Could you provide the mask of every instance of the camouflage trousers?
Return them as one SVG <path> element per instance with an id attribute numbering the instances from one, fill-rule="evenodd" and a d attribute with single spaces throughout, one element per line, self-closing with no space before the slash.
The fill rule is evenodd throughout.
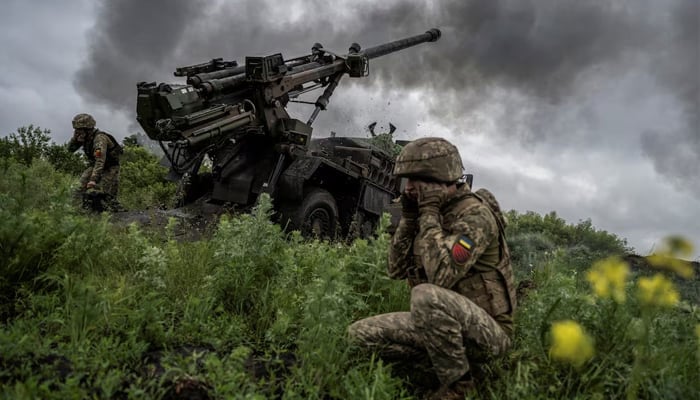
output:
<path id="1" fill-rule="evenodd" d="M 104 170 L 101 178 L 94 189 L 87 189 L 87 183 L 89 182 L 93 172 L 93 167 L 87 168 L 82 174 L 80 178 L 80 185 L 74 194 L 74 200 L 77 206 L 81 206 L 86 209 L 94 212 L 111 211 L 116 211 L 121 209 L 116 198 L 118 193 L 120 168 L 117 164 Z"/>
<path id="2" fill-rule="evenodd" d="M 484 310 L 467 298 L 454 291 L 438 286 L 426 283 L 415 286 L 412 290 L 411 297 L 410 312 L 397 312 L 378 315 L 357 321 L 348 327 L 348 333 L 352 341 L 362 346 L 378 352 L 383 358 L 392 359 L 417 360 L 427 352 L 434 371 L 442 385 L 448 385 L 457 380 L 470 370 L 468 356 L 473 351 L 496 355 L 502 354 L 510 347 L 511 339 L 498 323 Z"/>
<path id="3" fill-rule="evenodd" d="M 116 199 L 118 192 L 120 168 L 118 164 L 104 169 L 100 180 L 97 184 L 96 190 L 100 191 Z M 86 185 L 89 182 L 93 172 L 93 167 L 88 167 L 82 174 L 80 178 L 80 186 L 77 193 L 81 195 L 87 191 Z"/>

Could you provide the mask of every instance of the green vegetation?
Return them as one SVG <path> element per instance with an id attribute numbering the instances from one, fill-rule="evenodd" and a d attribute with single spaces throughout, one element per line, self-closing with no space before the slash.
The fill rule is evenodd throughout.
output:
<path id="1" fill-rule="evenodd" d="M 118 199 L 121 205 L 127 209 L 165 208 L 173 205 L 176 188 L 175 184 L 165 179 L 168 169 L 160 165 L 157 157 L 136 142 L 135 134 L 124 139 L 124 152 L 120 158 L 120 188 Z"/>
<path id="2" fill-rule="evenodd" d="M 537 266 L 543 266 L 555 259 L 566 267 L 580 272 L 590 267 L 595 260 L 614 254 L 622 254 L 630 252 L 625 240 L 605 231 L 595 229 L 589 219 L 573 225 L 567 223 L 553 211 L 543 216 L 533 212 L 521 214 L 515 211 L 510 211 L 505 215 L 509 222 L 507 230 L 510 247 L 516 267 L 516 272 L 520 274 Z"/>
<path id="3" fill-rule="evenodd" d="M 10 134 L 6 137 L 0 138 L 0 159 L 6 160 L 11 159 L 28 166 L 36 159 L 42 158 L 48 161 L 57 170 L 71 174 L 80 174 L 86 167 L 86 162 L 84 157 L 80 154 L 69 152 L 65 146 L 51 142 L 50 135 L 50 130 L 41 128 L 37 126 L 30 125 L 18 128 L 16 132 Z"/>
<path id="4" fill-rule="evenodd" d="M 193 242 L 175 241 L 174 223 L 161 233 L 146 232 L 134 224 L 126 228 L 110 223 L 110 215 L 85 215 L 70 203 L 77 176 L 57 169 L 45 153 L 36 152 L 27 163 L 14 150 L 0 156 L 0 352 L 0 397 L 13 399 L 120 398 L 186 398 L 205 393 L 211 398 L 358 399 L 413 398 L 413 392 L 394 367 L 347 344 L 344 330 L 354 320 L 375 314 L 407 309 L 409 292 L 405 283 L 387 279 L 385 271 L 388 234 L 347 244 L 303 240 L 298 233 L 286 233 L 270 221 L 271 203 L 263 200 L 252 214 L 221 218 L 213 237 Z M 632 272 L 622 280 L 623 299 L 592 290 L 589 268 L 595 259 L 626 253 L 626 243 L 615 235 L 594 229 L 589 220 L 572 226 L 555 215 L 507 213 L 518 277 L 532 285 L 516 316 L 517 330 L 513 352 L 487 364 L 476 397 L 485 399 L 604 398 L 697 398 L 700 391 L 700 312 L 696 306 L 640 295 L 639 278 Z M 122 188 L 130 187 L 122 202 L 149 207 L 168 202 L 169 189 L 155 189 L 152 183 L 162 183 L 163 172 L 155 158 L 144 155 L 138 147 L 129 146 L 122 161 Z M 581 340 L 559 341 L 560 328 L 572 330 Z M 586 358 L 570 356 L 587 344 L 593 346 Z M 616 275 L 601 267 L 598 279 L 616 280 Z"/>

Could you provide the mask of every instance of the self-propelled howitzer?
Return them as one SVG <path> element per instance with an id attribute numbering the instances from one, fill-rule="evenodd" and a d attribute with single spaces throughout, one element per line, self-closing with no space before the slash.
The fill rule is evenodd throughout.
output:
<path id="1" fill-rule="evenodd" d="M 354 78 L 368 76 L 369 60 L 422 43 L 437 41 L 442 33 L 437 29 L 432 29 L 422 34 L 364 49 L 354 42 L 344 56 L 325 50 L 320 43 L 313 44 L 311 54 L 287 60 L 280 53 L 261 57 L 246 57 L 244 65 L 218 58 L 204 63 L 175 69 L 175 76 L 186 77 L 186 84 L 159 84 L 142 82 L 138 84 L 137 119 L 149 137 L 161 143 L 172 180 L 180 180 L 183 204 L 207 194 L 212 203 L 231 204 L 244 208 L 254 203 L 260 193 L 270 193 L 275 200 L 275 207 L 293 227 L 327 236 L 337 233 L 340 227 L 343 235 L 349 232 L 351 221 L 376 221 L 382 209 L 397 193 L 397 184 L 391 177 L 392 157 L 362 141 L 335 138 L 317 146 L 311 142 L 312 125 L 319 112 L 327 108 L 331 96 L 344 75 Z M 296 101 L 301 94 L 324 87 L 323 93 L 313 103 L 314 109 L 306 121 L 290 117 L 286 108 L 290 101 Z M 211 161 L 211 174 L 199 174 L 199 169 L 206 155 Z"/>

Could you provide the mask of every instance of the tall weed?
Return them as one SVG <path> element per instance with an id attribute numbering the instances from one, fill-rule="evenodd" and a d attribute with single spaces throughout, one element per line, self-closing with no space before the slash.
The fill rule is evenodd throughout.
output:
<path id="1" fill-rule="evenodd" d="M 56 172 L 45 160 L 36 160 L 29 166 L 0 157 L 0 253 L 3 269 L 0 278 L 0 310 L 4 321 L 0 328 L 0 398 L 162 398 L 187 389 L 203 390 L 213 398 L 275 398 L 298 399 L 352 398 L 377 399 L 412 398 L 410 387 L 392 373 L 392 366 L 349 345 L 345 331 L 351 322 L 370 315 L 408 309 L 410 291 L 405 284 L 385 277 L 389 237 L 380 229 L 376 238 L 345 243 L 305 240 L 298 232 L 286 233 L 270 221 L 271 200 L 263 197 L 253 214 L 222 217 L 213 238 L 186 243 L 175 240 L 172 224 L 163 234 L 144 231 L 134 224 L 125 229 L 112 225 L 109 215 L 83 215 L 71 204 L 71 192 L 77 177 Z M 698 336 L 700 314 L 691 304 L 665 309 L 645 308 L 637 297 L 632 281 L 625 286 L 626 303 L 593 297 L 585 272 L 595 257 L 625 252 L 625 242 L 608 233 L 594 229 L 588 221 L 568 225 L 554 214 L 544 215 L 510 213 L 508 220 L 519 278 L 532 280 L 533 287 L 517 312 L 514 346 L 510 354 L 490 362 L 478 386 L 477 398 L 506 399 L 570 398 L 620 398 L 634 394 L 640 398 L 695 398 L 700 391 Z M 577 367 L 551 358 L 552 324 L 564 320 L 576 321 L 593 340 L 595 355 Z"/>

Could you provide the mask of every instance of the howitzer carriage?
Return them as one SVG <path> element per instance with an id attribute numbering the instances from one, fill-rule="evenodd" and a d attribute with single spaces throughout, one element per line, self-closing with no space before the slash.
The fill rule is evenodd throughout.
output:
<path id="1" fill-rule="evenodd" d="M 370 59 L 422 43 L 439 40 L 440 30 L 432 29 L 425 33 L 363 50 L 353 42 L 348 54 L 340 56 L 325 50 L 319 43 L 315 44 L 310 55 L 284 60 L 280 53 L 262 57 L 246 57 L 245 65 L 240 66 L 234 61 L 215 59 L 210 62 L 176 69 L 175 75 L 187 78 L 186 84 L 138 83 L 137 119 L 149 137 L 159 142 L 165 153 L 164 159 L 170 169 L 169 178 L 180 182 L 183 205 L 205 195 L 212 204 L 231 205 L 244 209 L 253 205 L 261 193 L 271 194 L 281 223 L 304 233 L 328 237 L 353 233 L 368 234 L 386 206 L 398 193 L 398 184 L 391 176 L 393 156 L 364 140 L 355 138 L 337 138 L 311 139 L 313 122 L 321 110 L 325 110 L 334 91 L 343 76 L 362 77 L 368 75 Z M 315 108 L 306 123 L 289 116 L 285 107 L 302 94 L 318 88 L 325 88 L 314 104 Z M 211 160 L 211 173 L 201 174 L 199 170 L 206 156 Z"/>

